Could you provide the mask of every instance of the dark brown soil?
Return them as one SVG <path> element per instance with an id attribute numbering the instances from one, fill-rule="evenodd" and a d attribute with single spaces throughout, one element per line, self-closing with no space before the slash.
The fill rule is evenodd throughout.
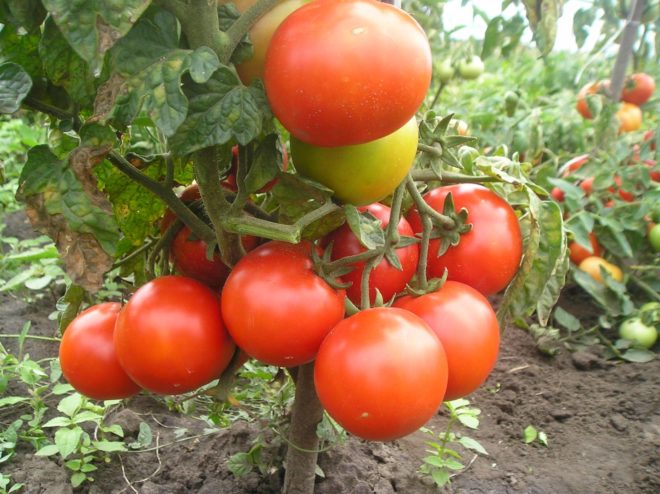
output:
<path id="1" fill-rule="evenodd" d="M 539 354 L 530 335 L 512 327 L 504 333 L 499 361 L 487 383 L 469 398 L 482 412 L 479 430 L 457 429 L 480 441 L 490 456 L 463 455 L 470 466 L 453 478 L 449 493 L 527 493 L 532 494 L 569 493 L 660 493 L 660 401 L 660 361 L 640 364 L 604 362 L 595 352 L 562 353 L 553 359 Z M 234 453 L 247 451 L 254 437 L 261 431 L 259 425 L 236 422 L 230 429 L 172 445 L 176 428 L 186 428 L 188 436 L 204 432 L 205 422 L 170 412 L 162 403 L 144 395 L 131 399 L 113 418 L 131 438 L 137 436 L 140 421 L 148 422 L 160 447 L 148 452 L 123 454 L 100 466 L 93 484 L 87 484 L 81 491 L 99 494 L 140 492 L 146 494 L 203 493 L 279 493 L 283 470 L 274 468 L 263 475 L 252 473 L 238 480 L 228 472 L 225 462 Z M 320 455 L 319 464 L 326 478 L 318 478 L 316 492 L 320 494 L 404 493 L 409 494 L 438 492 L 431 482 L 416 473 L 425 452 L 426 435 L 420 432 L 392 443 L 372 443 L 350 438 L 346 443 Z M 65 468 L 51 459 L 35 457 L 26 447 L 2 467 L 4 472 L 12 475 L 12 481 L 26 483 L 23 493 L 72 493 Z M 27 319 L 33 321 L 31 334 L 54 335 L 56 324 L 47 319 L 54 301 L 45 299 L 29 306 L 10 295 L 0 296 L 0 334 L 17 333 Z M 548 445 L 524 444 L 521 433 L 529 424 L 548 435 Z M 25 347 L 34 359 L 53 355 L 57 349 L 53 343 L 32 341 Z M 447 418 L 441 413 L 428 425 L 436 430 L 444 428 Z"/>

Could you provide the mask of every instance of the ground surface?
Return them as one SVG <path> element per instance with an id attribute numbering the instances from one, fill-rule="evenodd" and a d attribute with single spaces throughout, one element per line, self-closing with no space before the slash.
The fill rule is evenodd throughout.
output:
<path id="1" fill-rule="evenodd" d="M 572 354 L 565 351 L 553 359 L 540 354 L 527 332 L 511 328 L 504 333 L 498 365 L 484 387 L 470 397 L 472 404 L 482 410 L 480 430 L 467 432 L 487 449 L 489 456 L 478 456 L 467 470 L 454 477 L 449 493 L 528 493 L 532 494 L 567 493 L 660 493 L 660 385 L 660 359 L 646 364 L 614 363 L 602 360 L 596 351 Z M 229 430 L 172 445 L 175 428 L 187 427 L 189 436 L 203 431 L 205 424 L 168 411 L 161 403 L 143 395 L 130 400 L 113 418 L 129 436 L 137 436 L 140 421 L 148 421 L 158 439 L 159 449 L 141 453 L 126 453 L 99 467 L 94 484 L 88 484 L 82 491 L 97 494 L 135 492 L 147 494 L 202 493 L 276 493 L 280 491 L 282 471 L 276 470 L 236 479 L 226 470 L 225 461 L 234 453 L 248 450 L 260 428 L 257 424 L 237 423 Z M 425 452 L 425 434 L 418 433 L 393 443 L 369 443 L 350 438 L 347 443 L 322 454 L 318 460 L 326 478 L 317 480 L 317 494 L 420 493 L 438 492 L 429 482 L 415 473 Z M 17 482 L 25 482 L 27 493 L 71 494 L 66 469 L 51 459 L 35 457 L 27 447 L 2 467 Z M 0 334 L 18 333 L 25 320 L 32 320 L 31 334 L 54 335 L 56 329 L 47 316 L 53 309 L 53 301 L 48 299 L 29 304 L 7 295 L 0 296 Z M 522 431 L 529 424 L 548 434 L 548 446 L 523 444 Z M 34 359 L 55 355 L 57 348 L 52 342 L 29 341 L 27 349 Z M 440 414 L 428 425 L 439 430 L 446 424 L 446 417 Z M 10 229 L 22 229 L 19 223 Z M 468 462 L 473 455 L 465 453 Z"/>

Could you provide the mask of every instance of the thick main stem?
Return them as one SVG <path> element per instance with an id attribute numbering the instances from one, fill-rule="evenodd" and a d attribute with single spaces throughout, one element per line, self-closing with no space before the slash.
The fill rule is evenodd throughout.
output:
<path id="1" fill-rule="evenodd" d="M 623 32 L 620 46 L 616 61 L 611 74 L 608 92 L 612 100 L 619 101 L 622 90 L 624 85 L 625 73 L 633 53 L 633 47 L 637 33 L 638 28 L 644 8 L 645 0 L 634 0 Z"/>
<path id="2" fill-rule="evenodd" d="M 313 494 L 319 442 L 316 430 L 323 416 L 323 409 L 315 390 L 314 383 L 314 362 L 298 367 L 295 400 L 293 406 L 289 439 L 289 445 L 285 462 L 286 470 L 282 494 Z"/>

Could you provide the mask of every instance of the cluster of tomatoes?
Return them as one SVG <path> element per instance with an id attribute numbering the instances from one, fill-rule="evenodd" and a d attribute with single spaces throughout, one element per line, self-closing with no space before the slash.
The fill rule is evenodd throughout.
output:
<path id="1" fill-rule="evenodd" d="M 650 99 L 655 89 L 655 80 L 646 73 L 634 73 L 626 78 L 622 92 L 620 106 L 616 114 L 619 124 L 620 132 L 632 132 L 640 129 L 643 121 L 643 115 L 640 107 Z M 589 103 L 597 105 L 597 97 L 605 92 L 608 88 L 610 80 L 603 80 L 589 83 L 582 87 L 578 93 L 576 107 L 579 113 L 586 119 L 592 119 L 593 115 Z"/>
<path id="2" fill-rule="evenodd" d="M 346 298 L 359 305 L 365 261 L 351 263 L 352 271 L 339 274 L 338 283 L 329 283 L 315 268 L 325 249 L 333 262 L 367 250 L 346 224 L 316 242 L 287 243 L 243 237 L 246 253 L 230 271 L 217 256 L 208 260 L 206 244 L 191 237 L 188 228 L 182 228 L 173 241 L 172 254 L 176 270 L 186 276 L 163 276 L 141 286 L 123 307 L 115 303 L 99 304 L 81 313 L 65 331 L 60 350 L 63 374 L 77 390 L 96 399 L 123 398 L 144 389 L 165 395 L 189 392 L 219 377 L 232 359 L 244 355 L 274 366 L 292 367 L 314 362 L 315 386 L 322 405 L 337 422 L 356 436 L 374 440 L 389 440 L 414 432 L 435 414 L 443 401 L 468 395 L 483 383 L 494 366 L 500 344 L 497 317 L 486 297 L 505 288 L 516 274 L 522 255 L 522 237 L 517 217 L 510 205 L 491 190 L 473 183 L 434 188 L 423 196 L 428 207 L 442 215 L 450 193 L 456 210 L 465 209 L 471 229 L 439 257 L 440 235 L 432 236 L 426 261 L 428 277 L 448 279 L 441 287 L 423 295 L 406 293 L 421 262 L 419 242 L 394 243 L 398 268 L 385 256 L 370 270 L 367 293 L 373 305 L 377 292 L 390 303 L 345 316 Z M 267 95 L 273 112 L 291 135 L 290 148 L 296 171 L 333 189 L 337 200 L 355 205 L 385 230 L 390 220 L 391 209 L 378 201 L 392 193 L 405 177 L 416 155 L 418 132 L 415 114 L 423 100 L 431 79 L 431 54 L 427 38 L 418 24 L 401 9 L 372 0 L 315 0 L 295 10 L 275 29 L 265 54 L 263 73 Z M 400 237 L 421 237 L 426 212 L 413 207 L 396 225 Z M 191 186 L 181 198 L 189 203 L 199 198 L 199 191 Z M 163 220 L 165 228 L 175 220 L 171 214 Z"/>

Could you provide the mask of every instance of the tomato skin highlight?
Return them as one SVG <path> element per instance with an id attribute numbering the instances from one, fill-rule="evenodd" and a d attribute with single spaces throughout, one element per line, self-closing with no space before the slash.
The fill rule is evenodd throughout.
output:
<path id="1" fill-rule="evenodd" d="M 419 257 L 419 244 L 414 244 L 394 250 L 402 266 L 402 270 L 399 270 L 390 264 L 385 258 L 370 272 L 369 287 L 369 295 L 371 304 L 375 299 L 375 290 L 378 289 L 385 301 L 389 300 L 398 292 L 402 291 L 415 274 Z M 336 260 L 366 251 L 347 223 L 327 236 L 326 243 L 333 243 L 331 259 Z M 355 269 L 340 278 L 344 282 L 352 282 L 351 286 L 346 289 L 347 296 L 355 304 L 359 306 L 361 302 L 361 280 L 366 262 L 355 263 Z M 379 203 L 375 203 L 358 209 L 362 211 L 366 210 L 380 220 L 382 229 L 386 229 L 389 221 L 391 211 L 389 207 Z M 413 237 L 414 233 L 408 222 L 402 216 L 397 228 L 399 235 Z"/>
<path id="2" fill-rule="evenodd" d="M 264 76 L 266 93 L 274 114 L 291 134 L 301 141 L 318 146 L 342 146 L 365 143 L 391 134 L 412 118 L 423 101 L 430 84 L 432 69 L 430 45 L 424 31 L 412 17 L 400 9 L 374 0 L 317 0 L 298 9 L 284 20 L 273 36 L 266 57 Z"/>
<path id="3" fill-rule="evenodd" d="M 405 296 L 395 301 L 394 306 L 407 310 L 421 317 L 435 333 L 441 341 L 446 354 L 448 366 L 448 380 L 445 401 L 453 400 L 466 396 L 480 387 L 485 381 L 495 365 L 499 351 L 500 333 L 497 317 L 488 300 L 478 291 L 462 283 L 447 280 L 440 290 L 419 297 Z"/>
<path id="4" fill-rule="evenodd" d="M 315 384 L 319 399 L 330 415 L 348 431 L 357 436 L 368 440 L 389 441 L 412 433 L 431 419 L 442 403 L 447 383 L 447 363 L 442 344 L 424 321 L 410 312 L 396 308 L 379 307 L 362 311 L 342 321 L 330 332 L 321 345 L 315 364 Z"/>
<path id="5" fill-rule="evenodd" d="M 379 201 L 390 194 L 402 181 L 412 166 L 417 151 L 418 139 L 418 127 L 414 116 L 403 127 L 388 135 L 370 142 L 350 146 L 324 147 L 309 145 L 291 136 L 291 152 L 295 168 L 302 174 L 334 190 L 336 199 L 359 206 Z"/>
<path id="6" fill-rule="evenodd" d="M 195 280 L 181 276 L 164 276 L 153 280 L 139 288 L 122 309 L 118 318 L 114 338 L 117 354 L 122 367 L 133 380 L 147 390 L 161 394 L 179 394 L 191 391 L 219 377 L 228 364 L 235 350 L 235 346 L 223 324 L 218 297 L 210 288 Z"/>
<path id="7" fill-rule="evenodd" d="M 130 379 L 119 363 L 113 341 L 115 325 L 121 306 L 118 302 L 108 302 L 92 306 L 81 312 L 69 325 L 65 331 L 59 349 L 59 355 L 62 372 L 67 381 L 80 393 L 90 398 L 100 400 L 121 399 L 133 396 L 142 389 Z"/>
<path id="8" fill-rule="evenodd" d="M 449 247 L 446 253 L 437 258 L 437 254 L 440 244 L 440 239 L 430 240 L 427 264 L 427 273 L 429 278 L 441 278 L 446 267 L 448 271 L 448 279 L 461 282 L 473 287 L 485 295 L 493 294 L 505 288 L 514 277 L 518 269 L 522 255 L 522 238 L 519 224 L 514 211 L 506 201 L 490 190 L 480 185 L 472 184 L 458 184 L 434 189 L 424 195 L 425 201 L 436 211 L 442 212 L 447 194 L 452 193 L 456 212 L 465 207 L 468 211 L 467 223 L 473 224 L 472 230 L 461 236 L 460 243 L 454 247 Z M 416 234 L 421 233 L 423 229 L 420 217 L 416 209 L 412 209 L 406 216 Z"/>
<path id="9" fill-rule="evenodd" d="M 310 255 L 312 244 L 306 241 L 299 244 L 271 241 L 246 254 L 235 266 L 226 282 L 221 295 L 222 312 L 227 328 L 239 347 L 252 357 L 267 364 L 288 367 L 300 365 L 313 360 L 324 337 L 344 316 L 345 291 L 334 289 L 315 273 Z"/>

